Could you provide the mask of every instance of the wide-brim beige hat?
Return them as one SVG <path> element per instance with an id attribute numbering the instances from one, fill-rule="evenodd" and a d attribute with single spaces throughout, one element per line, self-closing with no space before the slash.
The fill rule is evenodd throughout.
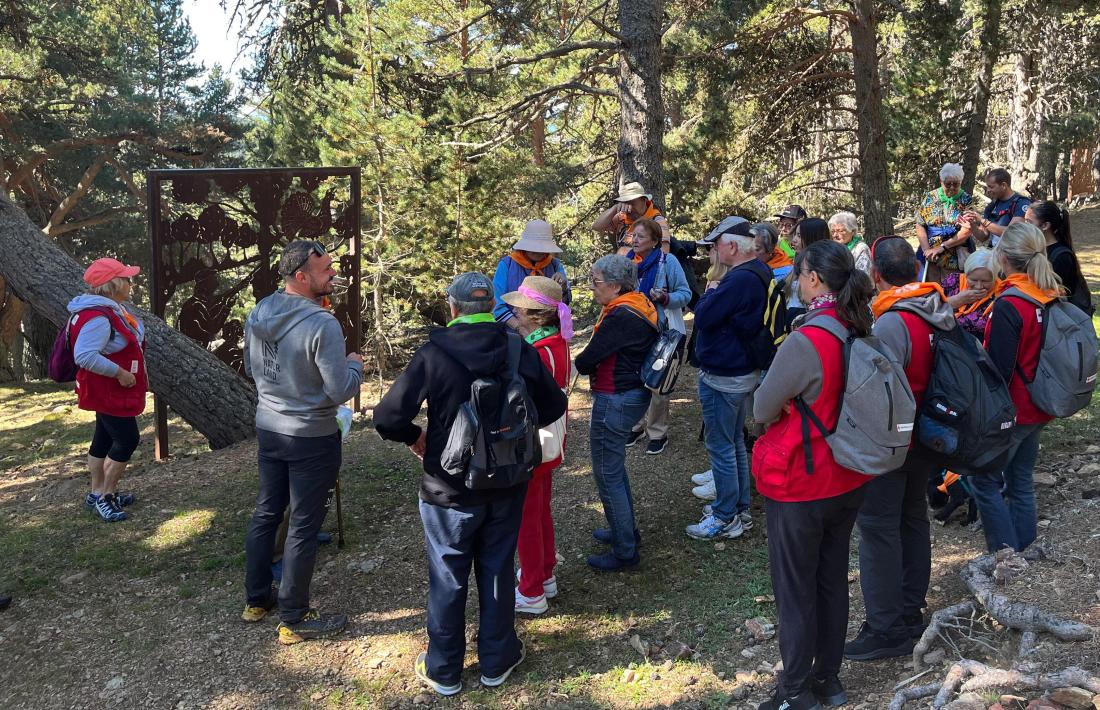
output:
<path id="1" fill-rule="evenodd" d="M 533 220 L 526 223 L 520 238 L 513 246 L 515 250 L 539 253 L 559 253 L 563 250 L 555 243 L 552 226 L 544 220 Z"/>
<path id="2" fill-rule="evenodd" d="M 541 276 L 526 276 L 522 282 L 520 288 L 533 291 L 555 302 L 561 302 L 563 295 L 562 287 L 553 279 Z M 512 306 L 532 310 L 556 310 L 556 306 L 543 304 L 519 292 L 515 291 L 504 294 L 501 300 Z"/>
<path id="3" fill-rule="evenodd" d="M 620 185 L 619 194 L 614 200 L 618 202 L 628 202 L 643 197 L 648 200 L 652 198 L 652 194 L 646 192 L 642 185 L 636 181 Z"/>

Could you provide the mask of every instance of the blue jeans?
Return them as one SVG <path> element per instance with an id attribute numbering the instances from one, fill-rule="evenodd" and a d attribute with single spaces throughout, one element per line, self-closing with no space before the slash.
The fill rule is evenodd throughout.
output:
<path id="1" fill-rule="evenodd" d="M 428 676 L 443 685 L 457 684 L 461 677 L 466 646 L 465 615 L 470 570 L 473 565 L 478 588 L 479 612 L 478 654 L 483 676 L 495 677 L 517 661 L 521 645 L 514 628 L 514 572 L 513 563 L 527 485 L 515 486 L 514 496 L 483 504 L 451 508 L 420 502 L 419 508 L 425 534 L 429 577 L 427 614 L 428 646 L 426 666 Z"/>
<path id="2" fill-rule="evenodd" d="M 636 527 L 633 502 L 628 475 L 625 466 L 626 442 L 633 426 L 644 416 L 650 400 L 650 390 L 639 388 L 616 394 L 594 392 L 590 429 L 590 443 L 593 473 L 611 533 L 613 554 L 620 559 L 632 559 L 636 554 L 634 531 Z"/>
<path id="3" fill-rule="evenodd" d="M 698 387 L 705 430 L 705 443 L 712 467 L 717 497 L 712 507 L 713 516 L 728 523 L 739 513 L 747 511 L 750 505 L 750 473 L 743 428 L 746 415 L 745 403 L 751 392 L 726 393 L 713 388 L 700 379 Z"/>
<path id="4" fill-rule="evenodd" d="M 1041 432 L 1044 424 L 1022 425 L 1017 429 L 1020 439 L 1003 472 L 1004 491 L 1002 495 L 1000 478 L 995 474 L 968 476 L 966 480 L 978 505 L 989 552 L 995 552 L 1006 546 L 1021 551 L 1030 545 L 1037 536 L 1037 517 L 1033 473 L 1039 450 Z"/>

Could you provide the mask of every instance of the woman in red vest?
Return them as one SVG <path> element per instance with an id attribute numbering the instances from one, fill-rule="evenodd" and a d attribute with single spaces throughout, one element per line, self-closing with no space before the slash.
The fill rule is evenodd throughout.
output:
<path id="1" fill-rule="evenodd" d="M 112 258 L 101 258 L 92 263 L 83 275 L 90 292 L 73 299 L 67 307 L 71 315 L 67 326 L 77 368 L 76 387 L 79 408 L 96 412 L 96 426 L 88 454 L 88 464 L 91 475 L 91 492 L 85 497 L 85 505 L 110 523 L 125 520 L 127 515 L 122 509 L 135 501 L 132 494 L 118 491 L 118 484 L 139 441 L 136 417 L 144 411 L 147 388 L 144 354 L 144 325 L 124 304 L 130 298 L 132 278 L 140 272 L 139 267 L 126 265 Z"/>
<path id="2" fill-rule="evenodd" d="M 520 572 L 515 594 L 516 613 L 541 614 L 548 610 L 548 599 L 557 595 L 558 588 L 554 570 L 557 561 L 551 505 L 552 472 L 561 464 L 564 452 L 566 415 L 540 432 L 543 448 L 543 461 L 535 469 L 528 485 L 517 544 Z M 516 291 L 504 294 L 502 300 L 513 307 L 515 316 L 529 333 L 525 338 L 535 349 L 559 386 L 566 392 L 571 381 L 573 370 L 568 342 L 573 336 L 572 317 L 568 306 L 563 301 L 563 289 L 555 280 L 541 276 L 527 276 Z"/>
<path id="3" fill-rule="evenodd" d="M 758 492 L 764 497 L 772 583 L 778 609 L 780 651 L 784 668 L 774 698 L 760 707 L 767 710 L 783 707 L 800 710 L 843 704 L 847 700 L 839 678 L 848 619 L 848 557 L 850 535 L 869 477 L 838 465 L 827 442 L 815 426 L 804 427 L 801 414 L 791 403 L 799 396 L 828 428 L 836 426 L 845 382 L 841 341 L 821 328 L 804 327 L 816 319 L 835 318 L 860 337 L 870 334 L 872 321 L 869 305 L 874 289 L 869 277 L 856 267 L 849 249 L 834 241 L 818 241 L 799 253 L 794 266 L 801 298 L 808 308 L 801 327 L 783 342 L 754 398 L 754 419 L 771 425 L 754 445 L 752 467 Z M 803 441 L 804 431 L 808 433 L 814 473 L 807 472 Z"/>

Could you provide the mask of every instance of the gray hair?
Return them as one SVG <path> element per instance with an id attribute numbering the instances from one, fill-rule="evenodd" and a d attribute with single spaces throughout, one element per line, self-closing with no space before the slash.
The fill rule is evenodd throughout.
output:
<path id="1" fill-rule="evenodd" d="M 495 305 L 495 300 L 491 298 L 472 301 L 460 301 L 448 296 L 448 303 L 455 308 L 459 316 L 479 314 L 492 312 Z"/>
<path id="2" fill-rule="evenodd" d="M 858 229 L 858 224 L 856 215 L 849 211 L 841 211 L 834 214 L 828 221 L 829 228 L 839 225 L 854 235 Z"/>
<path id="3" fill-rule="evenodd" d="M 123 290 L 127 279 L 123 277 L 117 277 L 98 286 L 89 288 L 89 293 L 109 298 L 113 298 Z"/>
<path id="4" fill-rule="evenodd" d="M 615 254 L 611 254 L 602 257 L 593 264 L 592 271 L 601 274 L 606 282 L 619 284 L 621 293 L 635 290 L 638 282 L 637 265 L 626 257 Z"/>
<path id="5" fill-rule="evenodd" d="M 755 250 L 756 242 L 754 237 L 750 236 L 727 233 L 719 236 L 719 241 L 726 243 L 732 243 L 736 244 L 739 252 L 744 253 L 752 252 Z"/>
<path id="6" fill-rule="evenodd" d="M 779 235 L 775 225 L 765 222 L 753 224 L 750 231 L 753 235 L 764 240 L 769 254 L 774 250 L 778 242 Z"/>
<path id="7" fill-rule="evenodd" d="M 945 163 L 938 174 L 941 181 L 945 181 L 949 178 L 955 178 L 961 181 L 963 178 L 964 172 L 962 166 L 956 163 Z"/>
<path id="8" fill-rule="evenodd" d="M 979 248 L 972 253 L 966 258 L 964 266 L 964 273 L 969 274 L 973 271 L 983 268 L 988 269 L 991 273 L 995 273 L 994 262 L 994 253 L 992 249 L 988 248 Z"/>

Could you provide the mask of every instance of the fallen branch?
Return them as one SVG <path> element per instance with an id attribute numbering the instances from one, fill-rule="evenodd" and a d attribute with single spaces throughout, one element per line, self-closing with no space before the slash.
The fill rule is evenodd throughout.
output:
<path id="1" fill-rule="evenodd" d="M 940 683 L 933 683 L 924 685 L 911 687 L 897 692 L 888 706 L 888 710 L 902 710 L 907 702 L 921 699 L 932 696 L 937 692 L 941 685 Z"/>
<path id="2" fill-rule="evenodd" d="M 956 694 L 1009 689 L 1013 691 L 1045 691 L 1059 688 L 1076 687 L 1094 694 L 1100 693 L 1100 679 L 1077 667 L 1070 667 L 1058 672 L 1039 675 L 1018 670 L 1008 670 L 993 668 L 976 661 L 964 659 L 951 666 L 941 683 L 918 686 L 898 691 L 888 706 L 888 710 L 902 710 L 908 702 L 934 696 L 931 706 L 937 710 L 946 706 Z"/>

